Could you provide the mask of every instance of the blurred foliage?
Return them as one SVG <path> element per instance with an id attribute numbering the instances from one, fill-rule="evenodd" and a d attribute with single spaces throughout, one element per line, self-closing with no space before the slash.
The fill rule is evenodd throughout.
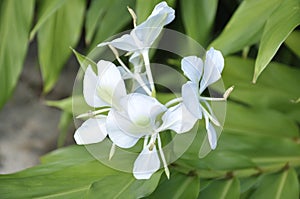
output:
<path id="1" fill-rule="evenodd" d="M 211 46 L 221 50 L 226 58 L 223 79 L 226 88 L 234 84 L 235 88 L 228 102 L 224 131 L 220 138 L 218 147 L 202 159 L 198 159 L 198 151 L 205 132 L 201 127 L 194 142 L 181 158 L 170 166 L 171 176 L 170 181 L 159 171 L 149 181 L 136 181 L 131 174 L 113 170 L 98 162 L 81 146 L 72 146 L 59 149 L 43 157 L 40 165 L 17 173 L 0 176 L 0 198 L 181 198 L 208 198 L 213 199 L 258 198 L 299 199 L 300 159 L 300 105 L 299 101 L 300 95 L 300 39 L 298 26 L 300 22 L 300 0 L 294 0 L 232 0 L 228 1 L 186 0 L 168 0 L 169 4 L 176 9 L 177 20 L 170 27 L 176 30 L 183 31 L 204 46 Z M 18 80 L 29 42 L 37 35 L 39 60 L 44 81 L 44 92 L 48 92 L 53 88 L 62 68 L 72 52 L 69 47 L 75 48 L 82 37 L 86 43 L 86 53 L 97 44 L 118 32 L 131 26 L 131 19 L 126 9 L 127 5 L 136 10 L 139 22 L 144 20 L 158 1 L 130 0 L 93 0 L 89 1 L 79 0 L 1 0 L 0 4 L 0 108 L 9 99 Z M 60 126 L 64 132 L 71 119 L 72 111 L 72 98 L 59 101 L 51 101 L 47 104 L 64 109 Z M 81 66 L 85 68 L 84 57 L 75 51 Z M 62 146 L 65 133 L 57 143 Z M 35 15 L 34 26 L 31 25 Z"/>

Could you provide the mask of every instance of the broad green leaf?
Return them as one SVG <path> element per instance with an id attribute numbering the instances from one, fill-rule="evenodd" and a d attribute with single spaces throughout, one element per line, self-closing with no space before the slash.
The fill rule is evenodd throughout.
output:
<path id="1" fill-rule="evenodd" d="M 160 0 L 153 0 L 149 1 L 141 0 L 136 0 L 135 11 L 135 12 L 137 16 L 137 23 L 139 24 L 147 19 L 147 18 L 151 13 L 153 9 L 155 6 L 156 5 L 162 1 Z M 174 8 L 176 1 L 177 0 L 166 0 L 166 1 L 169 6 Z"/>
<path id="2" fill-rule="evenodd" d="M 127 9 L 127 6 L 132 7 L 133 7 L 134 3 L 134 0 L 123 0 L 121 1 L 114 1 L 106 10 L 104 15 L 97 20 L 96 33 L 95 31 L 94 36 L 90 43 L 89 50 L 91 50 L 98 44 L 111 37 L 123 28 L 130 22 L 131 18 L 131 16 Z"/>
<path id="3" fill-rule="evenodd" d="M 248 134 L 253 135 L 257 134 L 275 136 L 289 137 L 293 138 L 299 136 L 299 130 L 297 124 L 291 119 L 284 114 L 274 110 L 266 109 L 260 109 L 243 106 L 236 103 L 228 102 L 227 105 L 226 119 L 224 129 L 233 132 L 241 133 L 246 135 Z"/>
<path id="4" fill-rule="evenodd" d="M 157 186 L 161 176 L 162 172 L 157 172 L 148 180 L 136 180 L 133 176 L 129 174 L 123 175 L 113 175 L 107 176 L 99 180 L 94 182 L 87 193 L 87 198 L 93 198 L 98 199 L 100 195 L 101 198 L 132 199 L 141 198 L 146 196 L 153 192 Z"/>
<path id="5" fill-rule="evenodd" d="M 90 43 L 94 35 L 97 28 L 98 24 L 101 19 L 105 15 L 107 11 L 113 4 L 116 0 L 100 0 L 102 1 L 96 0 L 92 0 L 86 14 L 85 26 L 86 34 L 85 36 L 85 40 L 87 44 L 91 44 Z"/>
<path id="6" fill-rule="evenodd" d="M 285 171 L 273 174 L 267 175 L 264 178 L 263 177 L 259 186 L 252 196 L 249 198 L 258 199 L 272 198 L 277 199 L 298 199 L 299 197 L 299 190 L 297 174 L 293 168 L 290 168 L 286 170 Z"/>
<path id="7" fill-rule="evenodd" d="M 60 120 L 58 125 L 59 131 L 59 135 L 57 139 L 57 147 L 62 147 L 65 143 L 67 136 L 67 135 L 69 128 L 73 121 L 73 114 L 65 111 L 64 110 L 61 114 Z"/>
<path id="8" fill-rule="evenodd" d="M 176 199 L 187 198 L 192 199 L 197 198 L 199 193 L 200 187 L 200 179 L 196 176 L 187 176 L 180 173 L 172 172 L 171 170 L 171 175 L 170 179 L 168 179 L 164 178 L 157 188 L 157 189 L 148 197 L 152 199 L 161 198 L 169 198 Z"/>
<path id="9" fill-rule="evenodd" d="M 300 103 L 293 103 L 292 100 L 298 99 L 300 95 L 299 84 L 300 86 L 300 69 L 289 67 L 285 65 L 273 62 L 270 63 L 269 66 L 261 76 L 259 82 L 255 85 L 251 83 L 252 75 L 254 68 L 254 60 L 235 57 L 229 57 L 225 59 L 225 66 L 222 77 L 226 88 L 233 85 L 235 86 L 234 91 L 230 94 L 230 98 L 249 105 L 259 107 L 276 109 L 286 114 L 292 111 L 300 111 Z"/>
<path id="10" fill-rule="evenodd" d="M 180 5 L 182 18 L 184 27 L 186 32 L 188 36 L 192 37 L 194 39 L 202 45 L 205 46 L 208 44 L 210 38 L 210 34 L 217 10 L 218 0 L 212 0 L 208 1 L 204 0 L 189 0 L 187 1 L 180 1 Z"/>
<path id="11" fill-rule="evenodd" d="M 285 45 L 287 45 L 289 49 L 290 48 L 300 59 L 300 31 L 298 30 L 296 30 L 292 32 L 285 41 Z"/>
<path id="12" fill-rule="evenodd" d="M 59 9 L 68 1 L 71 1 L 69 0 L 45 0 L 39 0 L 37 1 L 38 7 L 38 18 L 37 22 L 33 28 L 30 33 L 30 39 L 31 41 L 34 37 L 39 28 Z"/>
<path id="13" fill-rule="evenodd" d="M 23 1 L 15 0 L 2 0 L 0 4 L 0 89 L 1 93 L 0 98 L 0 108 L 2 108 L 5 103 L 10 97 L 17 83 L 20 74 L 22 69 L 23 64 L 27 50 L 28 44 L 28 38 L 32 20 L 34 12 L 34 0 Z"/>
<path id="14" fill-rule="evenodd" d="M 39 60 L 41 67 L 42 74 L 44 82 L 44 92 L 46 93 L 50 91 L 56 82 L 63 67 L 65 63 L 69 57 L 71 53 L 69 46 L 73 46 L 77 44 L 81 34 L 82 23 L 84 18 L 85 4 L 85 0 L 72 0 L 74 1 L 69 1 L 65 4 L 50 17 L 48 19 L 38 30 L 38 46 Z M 44 3 L 50 0 L 45 0 Z"/>
<path id="15" fill-rule="evenodd" d="M 242 49 L 247 46 L 251 45 L 259 41 L 264 26 L 267 20 L 273 12 L 283 0 L 272 0 L 274 1 L 266 0 L 244 0 L 239 6 L 222 32 L 220 36 L 213 41 L 210 45 L 211 46 L 222 51 L 223 54 L 226 55 L 236 52 Z"/>
<path id="16" fill-rule="evenodd" d="M 273 13 L 267 21 L 266 25 L 265 25 L 261 40 L 257 57 L 255 64 L 255 69 L 254 73 L 253 82 L 256 82 L 257 79 L 262 72 L 267 66 L 278 50 L 281 45 L 292 31 L 296 27 L 300 24 L 300 5 L 299 0 L 284 0 L 280 5 Z"/>
<path id="17" fill-rule="evenodd" d="M 240 187 L 239 180 L 236 178 L 230 178 L 232 179 L 216 180 L 209 184 L 209 185 L 207 188 L 200 192 L 199 199 L 201 198 L 218 199 L 238 199 L 240 195 Z"/>
<path id="18" fill-rule="evenodd" d="M 243 193 L 247 192 L 248 191 L 255 186 L 260 179 L 261 176 L 251 176 L 247 178 L 244 178 L 240 179 L 240 192 Z"/>

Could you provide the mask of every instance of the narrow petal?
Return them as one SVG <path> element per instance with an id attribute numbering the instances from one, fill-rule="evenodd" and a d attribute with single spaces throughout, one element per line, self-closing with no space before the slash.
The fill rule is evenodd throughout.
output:
<path id="1" fill-rule="evenodd" d="M 98 47 L 107 46 L 105 45 L 110 45 L 114 46 L 114 47 L 125 51 L 132 52 L 138 50 L 138 46 L 136 44 L 134 40 L 130 34 L 126 34 L 118 38 L 113 40 L 109 42 L 105 42 L 98 44 Z"/>
<path id="2" fill-rule="evenodd" d="M 143 58 L 141 54 L 137 52 L 134 53 L 130 56 L 129 61 L 132 65 L 133 63 L 134 69 L 134 73 L 140 73 L 142 72 L 143 64 Z"/>
<path id="3" fill-rule="evenodd" d="M 129 148 L 135 145 L 139 139 L 139 137 L 135 137 L 128 134 L 121 129 L 120 129 L 118 124 L 115 119 L 114 114 L 114 110 L 111 110 L 107 116 L 106 125 L 107 132 L 109 136 L 113 143 L 122 148 Z"/>
<path id="4" fill-rule="evenodd" d="M 124 107 L 127 111 L 128 115 L 131 121 L 136 125 L 142 127 L 148 127 L 152 128 L 155 123 L 158 115 L 165 111 L 166 109 L 167 108 L 160 103 L 154 98 L 143 94 L 138 93 L 134 93 L 129 95 L 122 101 L 123 108 Z"/>
<path id="5" fill-rule="evenodd" d="M 165 129 L 170 129 L 178 133 L 183 133 L 187 132 L 192 129 L 195 124 L 197 120 L 197 118 L 192 115 L 187 109 L 183 103 L 181 103 L 168 109 L 164 114 L 162 118 L 163 122 L 162 128 Z"/>
<path id="6" fill-rule="evenodd" d="M 205 120 L 206 127 L 208 138 L 208 139 L 211 149 L 214 150 L 216 148 L 217 144 L 217 135 L 215 129 L 212 124 L 211 124 L 207 115 L 204 116 Z"/>
<path id="7" fill-rule="evenodd" d="M 122 78 L 120 71 L 118 69 L 112 62 L 102 60 L 97 63 L 98 73 L 98 74 L 100 81 L 98 82 L 97 91 L 98 96 L 104 101 L 114 107 L 118 107 L 120 98 L 126 96 L 126 89 L 124 81 Z"/>
<path id="8" fill-rule="evenodd" d="M 101 107 L 109 105 L 101 99 L 99 97 L 97 94 L 97 86 L 99 79 L 93 71 L 90 65 L 88 67 L 85 72 L 84 76 L 83 85 L 83 92 L 84 98 L 87 104 L 92 107 Z"/>
<path id="9" fill-rule="evenodd" d="M 211 48 L 206 54 L 206 57 L 204 65 L 204 70 L 202 79 L 200 83 L 200 93 L 202 93 L 207 87 L 221 78 L 221 74 L 224 67 L 224 59 L 220 51 L 216 50 L 213 49 L 215 48 Z"/>
<path id="10" fill-rule="evenodd" d="M 191 56 L 187 57 L 184 57 L 181 62 L 181 67 L 186 77 L 187 76 L 193 83 L 198 84 L 202 75 L 203 71 L 203 61 L 199 58 L 195 56 Z"/>
<path id="11" fill-rule="evenodd" d="M 107 132 L 105 126 L 105 124 L 106 118 L 97 119 L 91 118 L 84 122 L 76 131 L 74 135 L 74 138 L 77 144 L 91 144 L 100 142 L 105 139 L 106 135 L 107 137 Z"/>
<path id="12" fill-rule="evenodd" d="M 152 175 L 154 173 L 160 168 L 160 160 L 157 151 L 156 147 L 155 145 L 151 152 L 147 147 L 144 148 L 137 158 L 134 164 L 133 173 L 135 178 L 138 179 L 149 179 Z"/>
<path id="13" fill-rule="evenodd" d="M 183 102 L 185 106 L 190 112 L 195 117 L 199 119 L 203 118 L 202 117 L 202 112 L 201 107 L 199 101 L 199 99 L 198 86 L 194 83 L 190 81 L 188 82 L 182 86 L 182 94 Z"/>

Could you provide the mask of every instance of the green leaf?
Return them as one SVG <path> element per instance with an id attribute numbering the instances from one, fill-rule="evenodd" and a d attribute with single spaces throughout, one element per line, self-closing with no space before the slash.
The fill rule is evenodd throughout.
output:
<path id="1" fill-rule="evenodd" d="M 141 0 L 136 0 L 135 11 L 135 12 L 137 16 L 137 23 L 139 24 L 147 19 L 147 18 L 151 13 L 155 6 L 156 5 L 162 1 L 160 0 L 153 0 L 149 1 Z M 171 7 L 174 7 L 176 2 L 176 0 L 166 0 L 167 4 Z"/>
<path id="2" fill-rule="evenodd" d="M 2 0 L 0 4 L 0 88 L 1 92 L 0 99 L 0 108 L 2 108 L 5 103 L 10 97 L 16 85 L 22 69 L 23 64 L 27 50 L 28 44 L 28 38 L 32 20 L 34 11 L 34 0 L 23 1 L 13 0 Z"/>
<path id="3" fill-rule="evenodd" d="M 254 60 L 250 59 L 244 59 L 236 57 L 229 57 L 225 59 L 225 66 L 222 77 L 226 88 L 233 85 L 235 86 L 234 91 L 230 94 L 230 98 L 249 105 L 262 108 L 271 108 L 287 114 L 291 111 L 300 111 L 300 104 L 291 101 L 299 98 L 300 94 L 299 86 L 300 84 L 300 69 L 289 67 L 285 65 L 273 62 L 269 64 L 269 66 L 261 76 L 260 81 L 255 85 L 251 83 L 252 75 L 254 67 Z"/>
<path id="4" fill-rule="evenodd" d="M 186 32 L 188 36 L 192 37 L 194 39 L 202 45 L 205 46 L 208 44 L 208 41 L 217 10 L 218 0 L 202 1 L 204 0 L 190 0 L 188 1 L 181 1 L 180 7 L 181 9 L 183 24 Z"/>
<path id="5" fill-rule="evenodd" d="M 210 46 L 215 48 L 221 50 L 224 55 L 227 55 L 238 51 L 242 49 L 247 46 L 251 45 L 259 41 L 263 28 L 267 20 L 273 12 L 283 0 L 272 0 L 274 1 L 266 0 L 259 0 L 261 1 L 253 0 L 244 0 L 240 5 L 222 32 L 220 36 L 213 41 Z"/>
<path id="6" fill-rule="evenodd" d="M 199 198 L 219 199 L 238 199 L 240 195 L 240 187 L 239 180 L 236 178 L 232 178 L 230 179 L 220 180 L 216 180 L 209 184 L 209 185 L 207 188 L 200 192 Z"/>
<path id="7" fill-rule="evenodd" d="M 179 173 L 173 172 L 171 172 L 171 176 L 170 179 L 168 179 L 164 178 L 157 188 L 149 197 L 154 199 L 159 198 L 170 198 L 175 199 L 188 198 L 190 199 L 197 198 L 199 193 L 200 187 L 200 179 L 196 176 L 187 176 Z"/>
<path id="8" fill-rule="evenodd" d="M 300 58 L 300 31 L 295 30 L 295 31 L 292 32 L 285 41 L 285 45 L 290 49 Z"/>
<path id="9" fill-rule="evenodd" d="M 255 64 L 255 69 L 254 73 L 253 82 L 256 82 L 257 79 L 262 72 L 267 66 L 278 50 L 281 45 L 291 32 L 296 27 L 300 24 L 300 5 L 299 0 L 284 0 L 280 5 L 273 13 L 267 21 L 263 33 L 261 40 L 257 57 Z"/>
<path id="10" fill-rule="evenodd" d="M 84 18 L 85 4 L 85 0 L 72 0 L 74 1 L 69 1 L 65 4 L 50 17 L 48 19 L 38 30 L 38 46 L 39 60 L 41 67 L 42 74 L 44 82 L 44 92 L 46 93 L 50 91 L 59 77 L 60 72 L 71 53 L 69 46 L 73 46 L 77 44 L 78 40 L 80 39 L 82 24 Z M 45 3 L 50 0 L 46 0 L 42 2 Z"/>
<path id="11" fill-rule="evenodd" d="M 289 169 L 282 172 L 273 174 L 267 175 L 263 178 L 262 179 L 260 185 L 251 197 L 251 198 L 256 199 L 261 199 L 259 198 L 266 199 L 264 198 L 285 199 L 298 199 L 299 197 L 299 190 L 297 174 L 293 168 L 289 168 Z"/>
<path id="12" fill-rule="evenodd" d="M 80 65 L 83 71 L 85 71 L 88 66 L 91 65 L 91 67 L 95 70 L 93 71 L 97 71 L 97 65 L 94 61 L 87 57 L 81 54 L 74 49 L 72 49 L 74 54 L 75 54 L 76 58 Z"/>
<path id="13" fill-rule="evenodd" d="M 30 33 L 30 39 L 31 41 L 34 37 L 39 28 L 59 9 L 68 1 L 66 0 L 51 0 L 46 1 L 42 0 L 38 0 L 40 1 L 37 1 L 38 7 L 38 18 L 37 22 L 33 28 Z"/>
<path id="14" fill-rule="evenodd" d="M 66 140 L 68 131 L 71 123 L 73 122 L 73 114 L 69 113 L 70 112 L 63 111 L 61 114 L 60 120 L 58 126 L 60 132 L 57 140 L 57 147 L 62 147 L 64 144 Z"/>
<path id="15" fill-rule="evenodd" d="M 107 176 L 93 183 L 87 193 L 87 198 L 93 198 L 98 199 L 100 195 L 102 198 L 109 198 L 128 199 L 132 199 L 141 198 L 146 196 L 153 192 L 157 186 L 161 176 L 162 172 L 157 172 L 148 180 L 136 180 L 133 176 L 129 174 L 123 175 L 113 175 Z"/>
<path id="16" fill-rule="evenodd" d="M 134 3 L 134 0 L 123 0 L 121 1 L 115 1 L 105 10 L 105 14 L 101 17 L 93 20 L 97 20 L 96 33 L 95 31 L 94 36 L 90 44 L 90 50 L 92 49 L 98 44 L 109 38 L 110 38 L 124 27 L 130 22 L 131 18 L 126 6 L 133 7 Z M 96 12 L 98 11 L 93 11 Z"/>
<path id="17" fill-rule="evenodd" d="M 293 138 L 299 136 L 299 130 L 297 124 L 291 119 L 284 114 L 283 114 L 278 111 L 267 109 L 260 109 L 243 106 L 236 103 L 228 102 L 227 105 L 226 119 L 224 129 L 233 132 L 241 133 L 246 135 L 248 134 L 253 135 L 257 134 L 274 136 L 289 137 Z"/>

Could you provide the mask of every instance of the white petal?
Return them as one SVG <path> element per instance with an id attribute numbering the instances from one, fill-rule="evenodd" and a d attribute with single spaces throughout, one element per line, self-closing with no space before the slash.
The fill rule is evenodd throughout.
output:
<path id="1" fill-rule="evenodd" d="M 97 119 L 91 118 L 84 122 L 76 131 L 74 135 L 74 138 L 77 144 L 91 144 L 100 142 L 105 139 L 106 135 L 107 137 L 107 132 L 105 126 L 105 124 L 106 118 Z"/>
<path id="2" fill-rule="evenodd" d="M 207 87 L 221 78 L 221 74 L 224 67 L 224 59 L 220 51 L 219 51 L 212 48 L 208 51 L 207 50 L 204 66 L 204 70 L 202 79 L 200 83 L 200 93 L 202 93 Z"/>
<path id="3" fill-rule="evenodd" d="M 84 76 L 83 85 L 83 92 L 84 98 L 86 102 L 89 106 L 96 107 L 98 107 L 107 106 L 108 104 L 99 98 L 97 94 L 97 86 L 99 79 L 93 71 L 90 65 L 88 67 L 85 72 Z"/>
<path id="4" fill-rule="evenodd" d="M 123 107 L 127 110 L 128 115 L 131 121 L 136 125 L 142 127 L 153 127 L 157 118 L 157 116 L 167 109 L 167 108 L 160 103 L 154 98 L 143 94 L 137 93 L 133 93 L 124 98 L 122 102 Z"/>
<path id="5" fill-rule="evenodd" d="M 113 40 L 109 42 L 106 42 L 98 44 L 98 47 L 106 46 L 107 45 L 111 45 L 115 47 L 116 48 L 126 51 L 132 52 L 138 50 L 138 46 L 136 44 L 134 40 L 130 34 L 126 34 L 118 38 Z"/>
<path id="6" fill-rule="evenodd" d="M 162 128 L 165 129 L 170 129 L 178 133 L 184 133 L 192 129 L 195 124 L 197 120 L 187 109 L 184 104 L 181 103 L 168 109 L 165 113 L 162 118 L 163 122 L 163 124 Z"/>
<path id="7" fill-rule="evenodd" d="M 197 118 L 200 119 L 202 118 L 202 112 L 199 100 L 198 86 L 194 83 L 190 81 L 188 82 L 182 86 L 182 94 L 183 102 L 187 109 L 188 110 Z"/>
<path id="8" fill-rule="evenodd" d="M 214 150 L 216 148 L 217 144 L 217 135 L 214 127 L 210 122 L 208 123 L 207 132 L 208 138 L 211 149 Z"/>
<path id="9" fill-rule="evenodd" d="M 134 68 L 134 73 L 141 73 L 143 65 L 143 58 L 141 54 L 137 52 L 136 52 L 132 54 L 129 59 L 129 62 L 133 64 Z"/>
<path id="10" fill-rule="evenodd" d="M 152 175 L 154 173 L 160 168 L 160 161 L 156 148 L 156 146 L 155 145 L 152 151 L 150 151 L 147 146 L 144 148 L 137 158 L 134 164 L 133 173 L 135 178 L 138 179 L 149 179 Z"/>
<path id="11" fill-rule="evenodd" d="M 149 19 L 158 15 L 162 14 L 167 15 L 166 20 L 165 18 L 164 25 L 170 24 L 169 23 L 174 20 L 175 16 L 175 12 L 173 8 L 169 7 L 165 1 L 162 2 L 156 5 L 150 16 L 147 18 Z"/>
<path id="12" fill-rule="evenodd" d="M 203 72 L 203 61 L 199 58 L 195 56 L 190 56 L 188 57 L 184 57 L 181 62 L 181 67 L 184 72 L 185 76 L 186 76 L 193 82 L 197 84 L 199 83 L 201 76 Z"/>
<path id="13" fill-rule="evenodd" d="M 129 148 L 135 145 L 139 139 L 138 137 L 135 137 L 128 134 L 121 129 L 120 129 L 118 124 L 115 119 L 114 114 L 114 110 L 111 110 L 108 115 L 106 122 L 106 128 L 109 136 L 113 143 L 122 148 Z"/>
<path id="14" fill-rule="evenodd" d="M 118 69 L 112 62 L 102 60 L 97 63 L 98 73 L 98 74 L 100 81 L 98 82 L 97 91 L 98 95 L 102 100 L 111 105 L 114 107 L 118 107 L 120 98 L 126 96 L 126 90 L 124 80 L 123 80 L 119 70 Z"/>

